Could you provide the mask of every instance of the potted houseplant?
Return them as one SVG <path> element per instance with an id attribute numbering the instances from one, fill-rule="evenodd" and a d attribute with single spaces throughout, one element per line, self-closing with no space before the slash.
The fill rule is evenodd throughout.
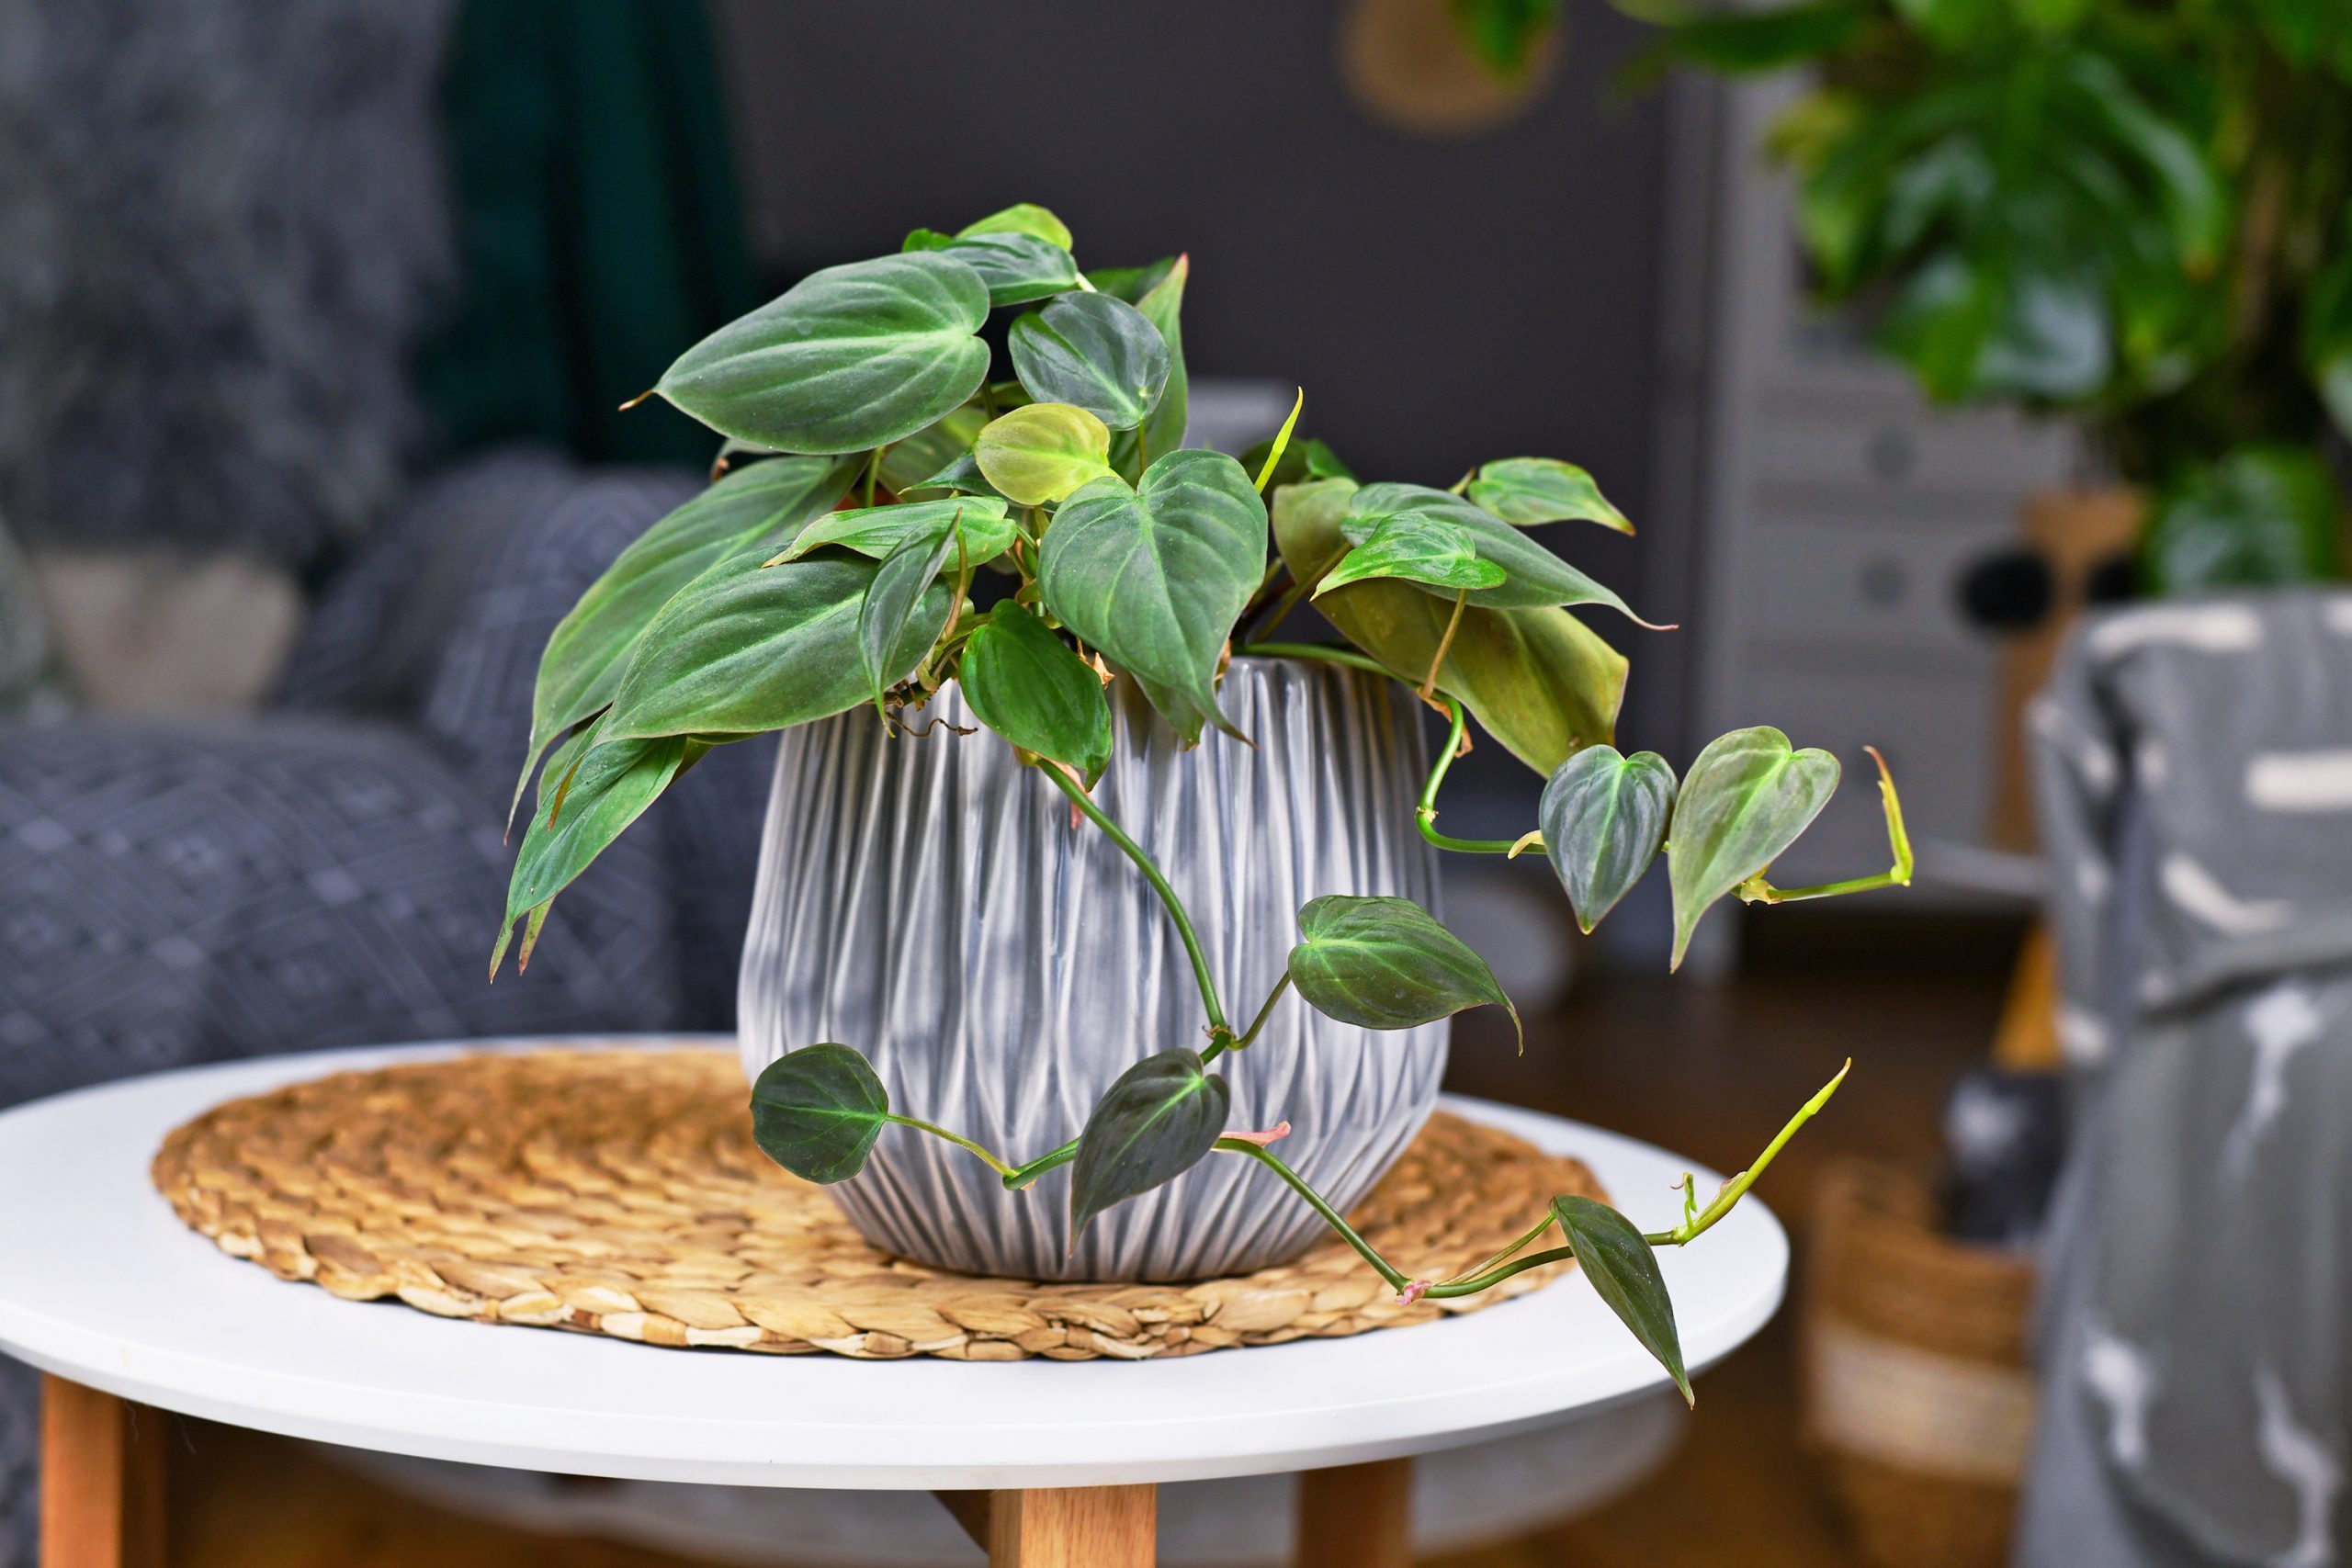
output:
<path id="1" fill-rule="evenodd" d="M 748 734 L 785 730 L 744 967 L 742 1032 L 757 1141 L 787 1169 L 842 1188 L 843 1210 L 877 1244 L 938 1265 L 1034 1276 L 1197 1278 L 1287 1257 L 1331 1224 L 1406 1296 L 1465 1294 L 1569 1254 L 1679 1382 L 1683 1370 L 1652 1247 L 1688 1242 L 1730 1208 L 1777 1147 L 1676 1228 L 1646 1236 L 1601 1202 L 1565 1197 L 1483 1274 L 1441 1282 L 1406 1280 L 1340 1218 L 1410 1139 L 1434 1101 L 1446 1018 L 1466 1006 L 1510 1006 L 1487 966 L 1430 914 L 1437 852 L 1546 854 L 1589 930 L 1667 848 L 1679 955 L 1702 913 L 1727 895 L 1775 902 L 1907 881 L 1910 861 L 1892 786 L 1882 780 L 1895 866 L 1844 885 L 1783 892 L 1764 873 L 1835 790 L 1838 761 L 1762 728 L 1719 738 L 1679 777 L 1662 757 L 1609 744 L 1626 663 L 1567 608 L 1623 604 L 1523 531 L 1556 520 L 1627 526 L 1583 470 L 1548 458 L 1486 462 L 1450 489 L 1356 481 L 1321 443 L 1291 441 L 1297 408 L 1257 466 L 1182 445 L 1186 389 L 1178 318 L 1188 263 L 1080 272 L 1058 219 L 1022 205 L 948 234 L 918 229 L 899 254 L 824 270 L 684 353 L 653 390 L 725 435 L 718 479 L 626 550 L 549 638 L 520 796 L 537 773 L 492 974 L 519 926 L 524 957 L 560 890 L 701 754 Z M 1518 841 L 1463 841 L 1438 830 L 1437 794 L 1471 722 L 1548 778 L 1539 828 Z M 1346 640 L 1327 645 L 1263 641 L 1293 607 L 1312 600 Z M 1426 702 L 1449 723 L 1432 766 L 1417 716 Z M 997 310 L 1011 316 L 1001 352 L 980 335 Z"/>
<path id="2" fill-rule="evenodd" d="M 2339 5 L 2228 0 L 2155 6 L 2141 0 L 1815 0 L 1724 9 L 1671 0 L 1617 0 L 1623 9 L 1665 22 L 1667 54 L 1731 74 L 1810 67 L 1815 83 L 1780 119 L 1773 149 L 1795 171 L 1797 223 L 1825 294 L 1874 313 L 1879 344 L 1945 403 L 2007 402 L 2077 420 L 2112 491 L 2037 501 L 2049 521 L 2073 512 L 2091 529 L 2120 505 L 2140 514 L 2140 580 L 2158 593 L 2311 581 L 2343 571 L 2346 436 L 2352 436 L 2352 10 Z"/>

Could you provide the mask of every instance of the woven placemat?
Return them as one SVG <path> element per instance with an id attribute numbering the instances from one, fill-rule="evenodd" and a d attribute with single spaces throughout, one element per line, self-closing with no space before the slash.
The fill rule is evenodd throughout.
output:
<path id="1" fill-rule="evenodd" d="M 1164 1357 L 1419 1324 L 1538 1288 L 1556 1269 L 1529 1270 L 1475 1298 L 1405 1306 L 1336 1238 L 1284 1267 L 1186 1285 L 1041 1283 L 957 1275 L 891 1257 L 865 1243 L 823 1190 L 773 1166 L 751 1142 L 745 1083 L 733 1054 L 680 1048 L 488 1054 L 334 1076 L 221 1105 L 169 1134 L 153 1164 L 153 1179 L 184 1221 L 230 1253 L 352 1300 L 394 1297 L 429 1314 L 601 1334 L 657 1345 L 881 1358 L 929 1355 L 968 1360 Z M 1491 1257 L 1562 1193 L 1602 1194 L 1587 1168 L 1442 1111 L 1351 1219 L 1385 1255 L 1417 1278 L 1443 1279 Z"/>

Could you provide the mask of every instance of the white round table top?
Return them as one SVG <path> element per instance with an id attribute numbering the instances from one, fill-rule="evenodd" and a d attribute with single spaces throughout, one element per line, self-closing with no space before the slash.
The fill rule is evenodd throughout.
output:
<path id="1" fill-rule="evenodd" d="M 967 1363 L 679 1351 L 605 1338 L 438 1318 L 396 1303 L 352 1303 L 230 1257 L 183 1225 L 148 1180 L 149 1159 L 168 1130 L 220 1102 L 322 1075 L 482 1048 L 444 1045 L 350 1050 L 261 1059 L 158 1075 L 55 1097 L 0 1115 L 0 1348 L 46 1371 L 141 1403 L 241 1426 L 371 1450 L 566 1473 L 770 1486 L 903 1489 L 1034 1487 L 1169 1482 L 1300 1470 L 1431 1451 L 1596 1412 L 1662 1387 L 1666 1376 L 1577 1274 L 1507 1303 L 1420 1326 L 1157 1361 Z M 1691 1371 L 1716 1360 L 1760 1328 L 1781 1300 L 1789 1252 L 1781 1226 L 1752 1196 L 1699 1242 L 1661 1255 Z M 1479 1100 L 1449 1099 L 1450 1108 L 1589 1163 L 1635 1223 L 1654 1228 L 1678 1217 L 1682 1162 L 1655 1147 L 1577 1123 Z"/>

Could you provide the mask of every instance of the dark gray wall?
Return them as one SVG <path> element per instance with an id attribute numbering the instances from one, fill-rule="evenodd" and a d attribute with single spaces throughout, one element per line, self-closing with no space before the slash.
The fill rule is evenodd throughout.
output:
<path id="1" fill-rule="evenodd" d="M 1015 199 L 1042 201 L 1071 223 L 1082 261 L 1100 266 L 1188 249 L 1194 265 L 1184 313 L 1188 357 L 1197 373 L 1265 377 L 1306 387 L 1306 429 L 1330 441 L 1364 477 L 1448 483 L 1476 460 L 1529 452 L 1583 462 L 1630 511 L 1649 495 L 1665 155 L 1662 100 L 1618 94 L 1613 73 L 1639 42 L 1637 28 L 1595 0 L 1572 0 L 1566 60 L 1536 107 L 1503 130 L 1453 143 L 1416 140 L 1374 124 L 1345 95 L 1335 60 L 1339 5 L 1295 0 L 1143 5 L 1094 0 L 722 0 L 719 9 L 743 135 L 743 176 L 768 264 L 780 284 L 813 266 L 894 249 L 910 226 L 953 227 Z M 1578 525 L 1551 541 L 1597 575 L 1634 592 L 1640 544 Z M 1639 654 L 1636 629 L 1609 625 L 1603 633 Z"/>

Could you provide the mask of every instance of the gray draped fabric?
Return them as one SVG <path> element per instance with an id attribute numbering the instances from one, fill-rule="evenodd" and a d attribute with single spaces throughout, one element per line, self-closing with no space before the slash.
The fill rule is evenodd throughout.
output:
<path id="1" fill-rule="evenodd" d="M 2019 1568 L 2098 1568 L 2216 1563 L 2317 1568 L 2350 1562 L 2345 1486 L 2352 1415 L 2352 593 L 2305 592 L 2134 607 L 2093 618 L 2075 637 L 2050 690 L 2030 711 L 2064 992 L 2060 1031 L 2080 1089 L 2080 1127 L 2051 1243 L 2042 1329 L 2044 1412 L 2021 1523 Z"/>

